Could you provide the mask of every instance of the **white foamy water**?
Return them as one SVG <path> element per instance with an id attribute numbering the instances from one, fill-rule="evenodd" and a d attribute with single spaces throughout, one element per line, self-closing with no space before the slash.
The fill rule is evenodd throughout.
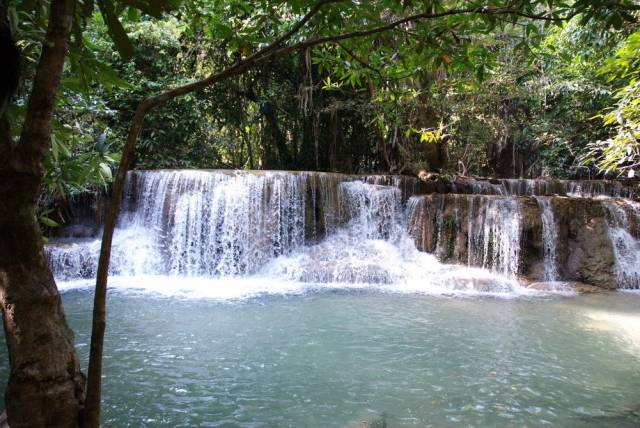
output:
<path id="1" fill-rule="evenodd" d="M 542 197 L 536 197 L 536 200 L 541 211 L 541 215 L 543 230 L 543 241 L 542 239 L 544 255 L 544 281 L 557 281 L 559 276 L 558 272 L 556 246 L 558 236 L 553 208 L 551 199 Z"/>
<path id="2" fill-rule="evenodd" d="M 615 272 L 617 283 L 620 288 L 639 289 L 640 287 L 640 204 L 634 202 L 623 200 L 615 200 L 611 201 L 602 201 L 609 214 L 608 223 L 608 232 L 615 258 Z"/>
<path id="3" fill-rule="evenodd" d="M 426 235 L 429 239 L 423 245 L 427 251 L 432 251 L 443 260 L 456 259 L 455 253 L 458 239 L 466 234 L 465 250 L 466 254 L 465 258 L 468 265 L 479 266 L 505 276 L 515 277 L 520 273 L 521 261 L 522 215 L 521 202 L 518 198 L 513 199 L 481 195 L 446 195 L 435 194 L 412 197 L 408 202 L 408 222 L 411 235 L 419 240 Z M 436 230 L 429 230 L 434 223 Z M 466 209 L 466 218 L 461 215 Z"/>
<path id="4" fill-rule="evenodd" d="M 258 173 L 196 170 L 133 171 L 128 176 L 126 196 L 113 244 L 110 277 L 111 287 L 187 297 L 244 298 L 262 294 L 302 293 L 307 291 L 368 288 L 399 293 L 476 294 L 515 296 L 536 293 L 522 287 L 517 280 L 523 269 L 523 198 L 479 195 L 429 195 L 407 199 L 409 192 L 400 179 L 384 180 L 380 177 L 352 177 L 323 173 L 262 172 Z M 616 261 L 615 269 L 616 281 L 621 288 L 637 288 L 640 283 L 640 253 L 638 204 L 627 200 L 608 199 L 596 202 L 605 205 L 608 213 L 609 233 Z M 46 248 L 52 271 L 64 290 L 87 287 L 96 276 L 100 239 L 56 242 Z M 545 269 L 544 281 L 561 281 L 556 260 L 557 227 L 551 199 L 537 196 L 542 220 Z M 477 268 L 442 263 L 441 260 L 462 261 Z M 418 251 L 415 242 L 425 236 L 429 238 L 419 247 L 434 254 Z M 562 293 L 565 287 L 551 287 Z M 526 189 L 535 189 L 533 180 Z"/>
<path id="5" fill-rule="evenodd" d="M 490 205 L 479 228 L 484 233 L 507 238 L 492 243 L 492 256 L 482 263 L 496 271 L 440 263 L 433 255 L 418 251 L 407 231 L 405 214 L 400 190 L 396 187 L 371 184 L 360 181 L 338 182 L 329 175 L 299 173 L 232 174 L 209 171 L 134 172 L 129 178 L 126 208 L 115 234 L 109 284 L 112 289 L 196 298 L 239 299 L 266 294 L 292 294 L 318 290 L 369 289 L 398 293 L 524 295 L 533 293 L 519 285 L 516 279 L 499 275 L 515 271 L 518 247 L 517 207 L 508 205 L 513 215 L 506 218 Z M 91 287 L 96 272 L 99 240 L 54 245 L 48 248 L 50 261 L 62 290 Z"/>

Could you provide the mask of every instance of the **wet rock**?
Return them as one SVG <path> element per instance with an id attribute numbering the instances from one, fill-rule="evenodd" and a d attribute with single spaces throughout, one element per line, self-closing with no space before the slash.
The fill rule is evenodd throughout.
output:
<path id="1" fill-rule="evenodd" d="M 521 275 L 536 280 L 544 280 L 545 264 L 550 262 L 545 259 L 543 241 L 542 208 L 535 198 L 506 196 L 469 194 L 432 194 L 414 198 L 410 201 L 409 230 L 420 250 L 435 254 L 441 261 L 478 266 L 513 275 Z M 550 196 L 550 205 L 554 213 L 554 225 L 556 229 L 555 256 L 559 280 L 578 282 L 607 289 L 616 288 L 615 257 L 609 233 L 608 216 L 604 204 L 615 204 L 615 200 Z"/>
<path id="2" fill-rule="evenodd" d="M 367 183 L 386 186 L 392 186 L 400 189 L 403 202 L 407 201 L 411 196 L 438 192 L 442 193 L 447 191 L 446 183 L 436 180 L 424 181 L 416 176 L 402 175 L 366 175 L 350 179 L 360 179 Z"/>
<path id="3" fill-rule="evenodd" d="M 424 171 L 420 171 L 418 174 L 418 178 L 423 181 L 427 182 L 432 181 L 438 181 L 440 177 L 441 176 L 437 173 Z"/>
<path id="4" fill-rule="evenodd" d="M 571 180 L 549 179 L 517 179 L 482 177 L 473 177 L 455 176 L 448 179 L 441 179 L 448 193 L 475 194 L 513 196 L 568 196 L 588 198 L 607 196 L 640 200 L 640 180 L 630 180 L 626 179 L 614 180 Z"/>
<path id="5" fill-rule="evenodd" d="M 598 287 L 591 285 L 579 282 L 569 282 L 568 285 L 570 287 L 575 291 L 579 293 L 587 294 L 596 293 L 600 293 L 606 291 L 602 287 Z"/>
<path id="6" fill-rule="evenodd" d="M 435 254 L 442 261 L 483 267 L 504 273 L 515 275 L 525 273 L 531 260 L 540 259 L 540 241 L 541 237 L 539 212 L 535 201 L 530 198 L 517 198 L 487 195 L 447 194 L 433 194 L 415 198 L 410 202 L 409 231 L 414 238 L 418 249 Z"/>
<path id="7" fill-rule="evenodd" d="M 552 202 L 555 215 L 558 233 L 557 246 L 557 257 L 561 278 L 566 280 L 577 281 L 609 289 L 616 287 L 614 270 L 615 264 L 614 254 L 609 237 L 605 210 L 600 202 L 589 199 L 580 199 L 561 197 L 554 197 Z"/>

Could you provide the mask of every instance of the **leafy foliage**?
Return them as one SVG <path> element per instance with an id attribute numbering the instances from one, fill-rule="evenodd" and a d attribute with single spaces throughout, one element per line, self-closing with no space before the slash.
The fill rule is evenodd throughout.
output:
<path id="1" fill-rule="evenodd" d="M 108 105 L 108 100 L 116 90 L 131 89 L 131 85 L 120 77 L 112 62 L 98 56 L 101 48 L 85 32 L 87 25 L 96 25 L 99 14 L 93 12 L 95 3 L 91 0 L 78 0 L 73 33 L 74 39 L 69 53 L 65 76 L 59 88 L 57 108 L 52 128 L 50 151 L 44 159 L 44 174 L 38 217 L 42 226 L 55 227 L 59 223 L 52 218 L 62 219 L 59 208 L 71 197 L 79 193 L 105 191 L 112 178 L 112 170 L 119 161 L 119 146 L 111 139 L 116 136 L 107 123 L 116 113 Z M 17 102 L 11 106 L 8 112 L 12 125 L 13 136 L 17 140 L 21 132 L 31 80 L 34 74 L 46 30 L 48 15 L 48 2 L 27 0 L 9 2 L 9 17 L 17 43 L 21 50 L 23 83 L 19 91 Z M 116 5 L 109 0 L 101 0 L 99 5 L 113 11 L 138 8 L 158 16 L 163 7 L 161 2 L 142 0 L 123 1 Z M 103 26 L 104 32 L 117 38 L 112 31 Z M 118 25 L 112 21 L 109 25 Z"/>
<path id="2" fill-rule="evenodd" d="M 288 55 L 249 69 L 241 76 L 178 99 L 151 113 L 140 136 L 136 167 L 157 168 L 194 167 L 315 169 L 349 172 L 381 171 L 412 174 L 420 169 L 437 169 L 449 173 L 513 176 L 572 176 L 584 173 L 586 164 L 590 174 L 631 174 L 638 164 L 638 60 L 637 5 L 632 1 L 527 1 L 497 0 L 484 5 L 455 0 L 424 1 L 272 0 L 76 0 L 73 41 L 61 87 L 42 195 L 43 213 L 77 192 L 102 190 L 109 182 L 135 108 L 143 97 L 205 77 L 239 62 L 277 40 L 276 48 L 292 48 Z M 16 136 L 47 23 L 47 2 L 39 0 L 11 1 L 11 19 L 23 56 L 24 83 L 10 112 Z M 278 39 L 293 29 L 316 6 L 317 12 L 286 41 Z"/>
<path id="3" fill-rule="evenodd" d="M 634 177 L 640 165 L 640 80 L 640 32 L 636 31 L 627 38 L 622 45 L 600 70 L 602 74 L 608 77 L 608 81 L 613 84 L 622 81 L 628 83 L 616 91 L 614 97 L 616 101 L 616 105 L 602 115 L 604 125 L 611 127 L 612 135 L 605 140 L 599 140 L 589 146 L 590 150 L 584 157 L 586 161 L 596 163 L 598 168 L 606 173 L 625 174 L 629 177 Z"/>

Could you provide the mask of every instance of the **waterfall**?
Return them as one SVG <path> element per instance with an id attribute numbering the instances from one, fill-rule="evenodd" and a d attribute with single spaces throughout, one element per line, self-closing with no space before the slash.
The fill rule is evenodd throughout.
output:
<path id="1" fill-rule="evenodd" d="M 497 179 L 462 177 L 456 177 L 451 182 L 449 193 L 457 193 L 483 195 L 516 196 L 566 196 L 574 198 L 619 198 L 636 199 L 640 198 L 640 190 L 638 183 L 612 180 L 571 180 L 549 179 Z"/>
<path id="2" fill-rule="evenodd" d="M 441 264 L 433 255 L 418 250 L 407 228 L 410 216 L 405 207 L 414 205 L 413 198 L 406 202 L 407 190 L 416 183 L 400 178 L 391 179 L 318 173 L 201 171 L 135 171 L 129 173 L 121 216 L 114 236 L 110 284 L 143 283 L 157 291 L 174 293 L 199 283 L 199 295 L 235 295 L 245 288 L 266 292 L 318 286 L 329 283 L 333 287 L 389 287 L 396 291 L 445 293 L 456 292 L 527 293 L 515 280 L 480 269 Z M 495 200 L 483 205 L 482 220 L 474 223 L 475 243 L 481 250 L 482 265 L 500 273 L 514 273 L 517 269 L 519 229 L 517 203 L 506 200 Z M 55 276 L 67 286 L 82 278 L 90 279 L 95 276 L 100 245 L 99 239 L 67 242 L 62 240 L 47 247 L 47 254 Z M 175 278 L 182 278 L 178 287 Z"/>
<path id="3" fill-rule="evenodd" d="M 608 232 L 615 257 L 615 274 L 617 283 L 619 288 L 636 289 L 640 288 L 640 204 L 625 200 L 617 199 L 619 200 L 602 201 L 608 213 Z"/>
<path id="4" fill-rule="evenodd" d="M 442 261 L 466 262 L 470 266 L 479 266 L 509 276 L 519 274 L 521 258 L 520 254 L 522 233 L 522 220 L 521 203 L 519 199 L 479 195 L 460 195 L 456 194 L 444 195 L 434 194 L 412 198 L 408 211 L 410 232 L 418 242 L 418 246 L 423 250 L 437 254 Z"/>
<path id="5" fill-rule="evenodd" d="M 277 259 L 267 268 L 271 277 L 285 277 L 291 280 L 310 283 L 386 284 L 398 282 L 405 276 L 402 268 L 407 264 L 397 254 L 395 244 L 406 237 L 402 221 L 401 191 L 395 187 L 369 184 L 361 181 L 343 182 L 339 186 L 340 210 L 345 226 L 328 237 L 320 244 L 301 249 L 291 256 Z M 387 257 L 396 258 L 395 263 L 391 264 Z"/>
<path id="6" fill-rule="evenodd" d="M 401 191 L 395 187 L 367 184 L 359 181 L 342 183 L 340 187 L 342 200 L 340 205 L 345 212 L 346 218 L 351 219 L 351 224 L 355 232 L 368 239 L 388 239 L 396 235 L 401 227 L 399 220 L 402 208 L 401 203 Z"/>
<path id="7" fill-rule="evenodd" d="M 640 287 L 640 203 L 623 198 L 544 196 L 538 194 L 577 193 L 584 194 L 625 192 L 624 187 L 611 182 L 581 183 L 579 188 L 561 180 L 468 180 L 451 182 L 455 189 L 442 182 L 423 183 L 412 177 L 388 176 L 352 176 L 328 173 L 269 171 L 162 170 L 129 172 L 121 215 L 114 236 L 109 275 L 120 278 L 143 277 L 218 279 L 260 279 L 261 287 L 268 289 L 275 283 L 334 284 L 375 284 L 411 290 L 514 292 L 521 277 L 549 281 L 581 281 L 604 287 L 635 288 Z M 45 249 L 56 279 L 64 281 L 95 278 L 100 244 L 99 238 L 56 240 Z"/>
<path id="8" fill-rule="evenodd" d="M 254 173 L 187 170 L 183 171 L 133 171 L 128 176 L 124 209 L 114 239 L 111 273 L 118 275 L 156 274 L 182 276 L 234 276 L 254 273 L 274 258 L 289 254 L 300 247 L 320 241 L 325 235 L 334 233 L 339 225 L 348 222 L 353 233 L 361 239 L 389 239 L 398 233 L 402 211 L 401 191 L 397 187 L 368 184 L 363 180 L 343 182 L 332 174 L 274 172 Z M 63 242 L 48 247 L 48 257 L 57 277 L 64 279 L 94 276 L 97 268 L 98 240 L 67 243 Z"/>
<path id="9" fill-rule="evenodd" d="M 544 255 L 544 281 L 556 281 L 559 277 L 557 263 L 557 256 L 556 245 L 558 236 L 552 202 L 550 198 L 540 197 L 535 197 L 540 209 L 543 229 L 542 240 Z"/>
<path id="10" fill-rule="evenodd" d="M 177 171 L 131 172 L 128 177 L 124 212 L 117 228 L 114 239 L 111 273 L 125 275 L 158 274 L 197 276 L 238 275 L 253 272 L 272 258 L 289 253 L 309 240 L 319 239 L 320 234 L 334 227 L 339 220 L 335 205 L 337 184 L 330 174 L 297 174 L 270 172 L 255 174 L 187 170 Z M 49 259 L 55 273 L 63 278 L 88 277 L 95 275 L 99 243 L 93 242 L 62 244 L 49 247 Z"/>
<path id="11" fill-rule="evenodd" d="M 476 218 L 476 225 L 470 232 L 473 237 L 473 246 L 468 250 L 474 252 L 472 259 L 482 259 L 481 266 L 509 275 L 519 274 L 520 258 L 520 242 L 522 230 L 519 200 L 515 199 L 490 199 L 481 209 Z"/>

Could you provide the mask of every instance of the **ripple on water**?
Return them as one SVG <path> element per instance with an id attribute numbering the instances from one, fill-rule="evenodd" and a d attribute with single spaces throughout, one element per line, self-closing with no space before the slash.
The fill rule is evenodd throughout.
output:
<path id="1" fill-rule="evenodd" d="M 614 314 L 615 323 L 630 321 L 615 314 L 636 314 L 640 296 L 626 293 L 570 298 L 520 299 L 471 298 L 459 299 L 417 294 L 395 294 L 361 291 L 256 297 L 234 305 L 210 299 L 180 299 L 118 292 L 110 294 L 104 370 L 105 424 L 116 426 L 345 426 L 363 420 L 384 420 L 388 427 L 468 425 L 477 426 L 638 426 L 640 372 L 637 354 L 615 333 L 620 324 L 607 330 L 590 326 L 594 312 Z M 90 335 L 91 293 L 77 290 L 63 294 L 65 308 L 79 344 L 87 343 Z M 88 346 L 77 347 L 82 360 L 86 362 Z M 7 367 L 0 367 L 0 377 L 6 379 Z"/>

